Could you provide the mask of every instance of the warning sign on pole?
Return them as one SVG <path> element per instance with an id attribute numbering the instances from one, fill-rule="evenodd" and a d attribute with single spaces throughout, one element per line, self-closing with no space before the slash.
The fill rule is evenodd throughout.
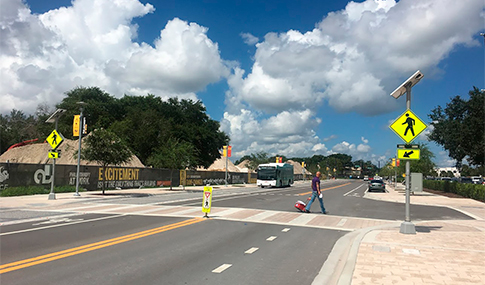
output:
<path id="1" fill-rule="evenodd" d="M 210 214 L 211 209 L 212 191 L 212 187 L 208 186 L 205 186 L 204 189 L 204 194 L 202 208 L 202 212 L 207 214 L 205 215 L 206 217 L 209 212 Z"/>

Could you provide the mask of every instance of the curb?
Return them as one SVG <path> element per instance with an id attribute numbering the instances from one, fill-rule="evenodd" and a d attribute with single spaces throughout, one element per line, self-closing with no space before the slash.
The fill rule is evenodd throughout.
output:
<path id="1" fill-rule="evenodd" d="M 343 236 L 336 242 L 330 254 L 312 283 L 312 285 L 351 285 L 354 270 L 361 241 L 370 231 L 381 229 L 399 227 L 400 222 L 395 222 L 389 224 L 371 227 L 354 231 Z"/>

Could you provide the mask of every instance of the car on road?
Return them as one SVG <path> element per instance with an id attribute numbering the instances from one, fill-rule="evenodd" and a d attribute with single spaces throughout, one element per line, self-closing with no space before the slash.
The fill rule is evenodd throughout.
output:
<path id="1" fill-rule="evenodd" d="M 385 187 L 385 183 L 381 180 L 375 179 L 369 182 L 368 191 L 369 192 L 376 190 L 384 192 L 386 191 Z"/>
<path id="2" fill-rule="evenodd" d="M 460 179 L 460 183 L 473 184 L 472 178 L 466 177 L 461 177 Z"/>
<path id="3" fill-rule="evenodd" d="M 363 180 L 366 181 L 370 180 L 369 179 L 369 177 L 368 176 L 364 176 Z"/>
<path id="4" fill-rule="evenodd" d="M 473 176 L 471 177 L 473 184 L 483 184 L 483 178 L 479 176 Z"/>

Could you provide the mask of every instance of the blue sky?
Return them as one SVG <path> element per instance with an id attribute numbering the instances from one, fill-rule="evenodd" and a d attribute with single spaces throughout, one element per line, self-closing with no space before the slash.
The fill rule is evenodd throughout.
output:
<path id="1" fill-rule="evenodd" d="M 174 97 L 202 100 L 211 118 L 221 122 L 221 128 L 230 135 L 234 159 L 260 151 L 292 157 L 344 153 L 382 165 L 395 154 L 397 144 L 402 142 L 387 126 L 405 111 L 405 98 L 393 99 L 388 95 L 417 70 L 421 70 L 425 77 L 413 88 L 411 108 L 424 122 L 429 122 L 428 115 L 433 108 L 446 105 L 452 96 L 459 95 L 466 97 L 471 87 L 485 88 L 485 48 L 480 33 L 485 31 L 483 1 L 420 0 L 314 1 L 167 1 L 107 0 L 41 1 L 2 0 L 1 18 L 2 30 L 0 57 L 2 78 L 0 113 L 5 114 L 15 108 L 31 114 L 39 104 L 54 105 L 62 100 L 63 93 L 77 86 L 98 86 L 114 96 L 154 94 L 163 98 Z M 439 166 L 450 166 L 454 163 L 438 145 L 428 142 Z M 425 136 L 420 136 L 415 142 L 427 141 Z"/>

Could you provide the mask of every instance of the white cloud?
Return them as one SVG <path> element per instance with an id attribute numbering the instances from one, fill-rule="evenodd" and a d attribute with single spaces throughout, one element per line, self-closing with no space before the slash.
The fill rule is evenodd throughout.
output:
<path id="1" fill-rule="evenodd" d="M 259 116 L 253 117 L 252 125 L 263 125 L 265 113 L 278 118 L 278 113 L 287 112 L 295 113 L 304 110 L 310 110 L 315 114 L 326 104 L 340 112 L 354 112 L 366 115 L 381 114 L 396 109 L 398 102 L 389 95 L 400 83 L 418 69 L 427 74 L 439 72 L 438 64 L 459 45 L 479 45 L 473 38 L 483 26 L 483 19 L 479 12 L 483 10 L 483 2 L 472 0 L 457 1 L 453 0 L 402 0 L 398 2 L 392 0 L 382 1 L 368 0 L 360 3 L 350 2 L 343 10 L 330 13 L 310 31 L 291 30 L 281 33 L 269 33 L 257 43 L 253 67 L 248 73 L 238 67 L 228 79 L 230 90 L 226 93 L 227 113 L 225 117 L 238 116 L 241 107 Z M 366 139 L 362 138 L 362 144 L 342 142 L 330 148 L 334 152 L 338 151 L 358 157 L 373 158 L 367 155 L 371 150 Z M 251 150 L 251 145 L 264 149 L 263 145 L 267 145 L 264 139 L 252 136 L 250 140 L 240 146 L 245 150 Z M 306 136 L 302 137 L 302 141 L 311 142 L 316 146 L 326 140 L 315 137 L 310 129 L 305 125 Z M 249 137 L 241 132 L 237 133 L 229 132 L 231 138 Z M 278 149 L 279 154 L 286 149 L 286 145 Z M 272 143 L 269 148 L 277 149 Z M 301 156 L 308 152 L 301 151 Z"/>
<path id="2" fill-rule="evenodd" d="M 330 136 L 322 139 L 324 142 L 332 140 L 337 138 L 338 136 L 334 134 L 333 134 Z"/>
<path id="3" fill-rule="evenodd" d="M 40 103 L 54 104 L 62 100 L 64 92 L 79 86 L 98 86 L 114 96 L 155 94 L 164 98 L 176 96 L 184 98 L 197 99 L 197 94 L 208 85 L 225 78 L 229 87 L 225 97 L 226 111 L 220 127 L 230 135 L 236 156 L 259 151 L 290 156 L 311 156 L 315 154 L 327 154 L 337 151 L 371 159 L 369 141 L 362 136 L 361 142 L 342 142 L 333 146 L 322 144 L 337 137 L 320 138 L 315 134 L 322 120 L 317 116 L 320 109 L 329 106 L 340 112 L 354 112 L 366 115 L 380 114 L 396 108 L 398 102 L 389 96 L 390 92 L 417 69 L 427 72 L 439 70 L 438 64 L 459 45 L 474 45 L 479 43 L 472 38 L 483 26 L 483 2 L 474 0 L 400 0 L 350 2 L 343 10 L 329 13 L 310 31 L 291 30 L 281 33 L 268 32 L 262 40 L 249 33 L 239 34 L 245 42 L 256 47 L 252 69 L 247 71 L 220 57 L 219 46 L 207 36 L 208 28 L 176 18 L 160 28 L 160 37 L 151 44 L 136 42 L 138 28 L 132 19 L 156 12 L 154 6 L 135 0 L 73 0 L 71 6 L 52 10 L 40 15 L 32 13 L 22 0 L 3 0 L 0 12 L 0 72 L 2 83 L 0 87 L 0 113 L 6 113 L 15 108 L 31 114 Z"/>
<path id="4" fill-rule="evenodd" d="M 143 4 L 136 0 L 105 1 L 101 0 L 75 0 L 70 7 L 63 7 L 35 16 L 21 0 L 7 0 L 2 2 L 0 13 L 0 23 L 2 27 L 0 59 L 0 67 L 2 82 L 10 82 L 0 86 L 0 112 L 4 113 L 14 109 L 19 109 L 32 114 L 38 104 L 47 103 L 54 105 L 62 100 L 65 92 L 79 86 L 97 86 L 116 96 L 127 94 L 138 95 L 155 94 L 164 98 L 173 97 L 196 99 L 196 92 L 204 90 L 208 84 L 216 82 L 229 74 L 229 69 L 220 57 L 218 45 L 207 37 L 207 28 L 175 18 L 167 23 L 160 32 L 160 37 L 155 40 L 153 47 L 145 43 L 138 44 L 135 40 L 137 36 L 137 26 L 132 23 L 133 18 L 143 16 L 156 10 L 151 4 Z"/>
<path id="5" fill-rule="evenodd" d="M 247 109 L 241 109 L 238 114 L 231 114 L 225 111 L 224 116 L 221 122 L 221 129 L 230 134 L 232 146 L 237 144 L 238 148 L 233 148 L 235 157 L 257 152 L 264 151 L 270 154 L 283 154 L 289 157 L 304 154 L 310 156 L 316 152 L 323 153 L 327 152 L 325 145 L 320 143 L 318 138 L 313 130 L 320 122 L 310 110 L 296 111 L 285 111 L 273 116 L 267 117 L 263 117 Z"/>
<path id="6" fill-rule="evenodd" d="M 481 1 L 427 0 L 415 1 L 403 0 L 398 3 L 392 0 L 384 1 L 369 0 L 361 3 L 350 2 L 344 10 L 328 14 L 313 30 L 304 33 L 293 30 L 278 34 L 269 32 L 262 42 L 258 43 L 254 64 L 250 73 L 245 77 L 238 73 L 238 85 L 231 85 L 234 94 L 254 108 L 265 111 L 278 112 L 292 107 L 310 108 L 309 104 L 316 105 L 326 101 L 337 110 L 343 112 L 356 112 L 366 115 L 379 114 L 396 108 L 396 102 L 388 95 L 402 80 L 418 69 L 425 70 L 437 69 L 438 63 L 443 59 L 458 45 L 468 45 L 479 44 L 472 38 L 482 26 L 483 20 L 478 13 L 483 7 Z M 381 104 L 374 104 L 378 100 Z"/>
<path id="7" fill-rule="evenodd" d="M 254 45 L 259 42 L 259 38 L 249 33 L 242 33 L 240 34 L 244 41 L 247 45 Z"/>
<path id="8" fill-rule="evenodd" d="M 365 157 L 369 154 L 370 156 L 370 151 L 372 150 L 370 146 L 366 144 L 359 144 L 357 145 L 344 141 L 343 142 L 336 144 L 333 148 L 332 146 L 332 151 L 336 153 L 340 153 L 347 154 L 352 156 L 354 160 L 357 159 L 361 159 Z"/>

